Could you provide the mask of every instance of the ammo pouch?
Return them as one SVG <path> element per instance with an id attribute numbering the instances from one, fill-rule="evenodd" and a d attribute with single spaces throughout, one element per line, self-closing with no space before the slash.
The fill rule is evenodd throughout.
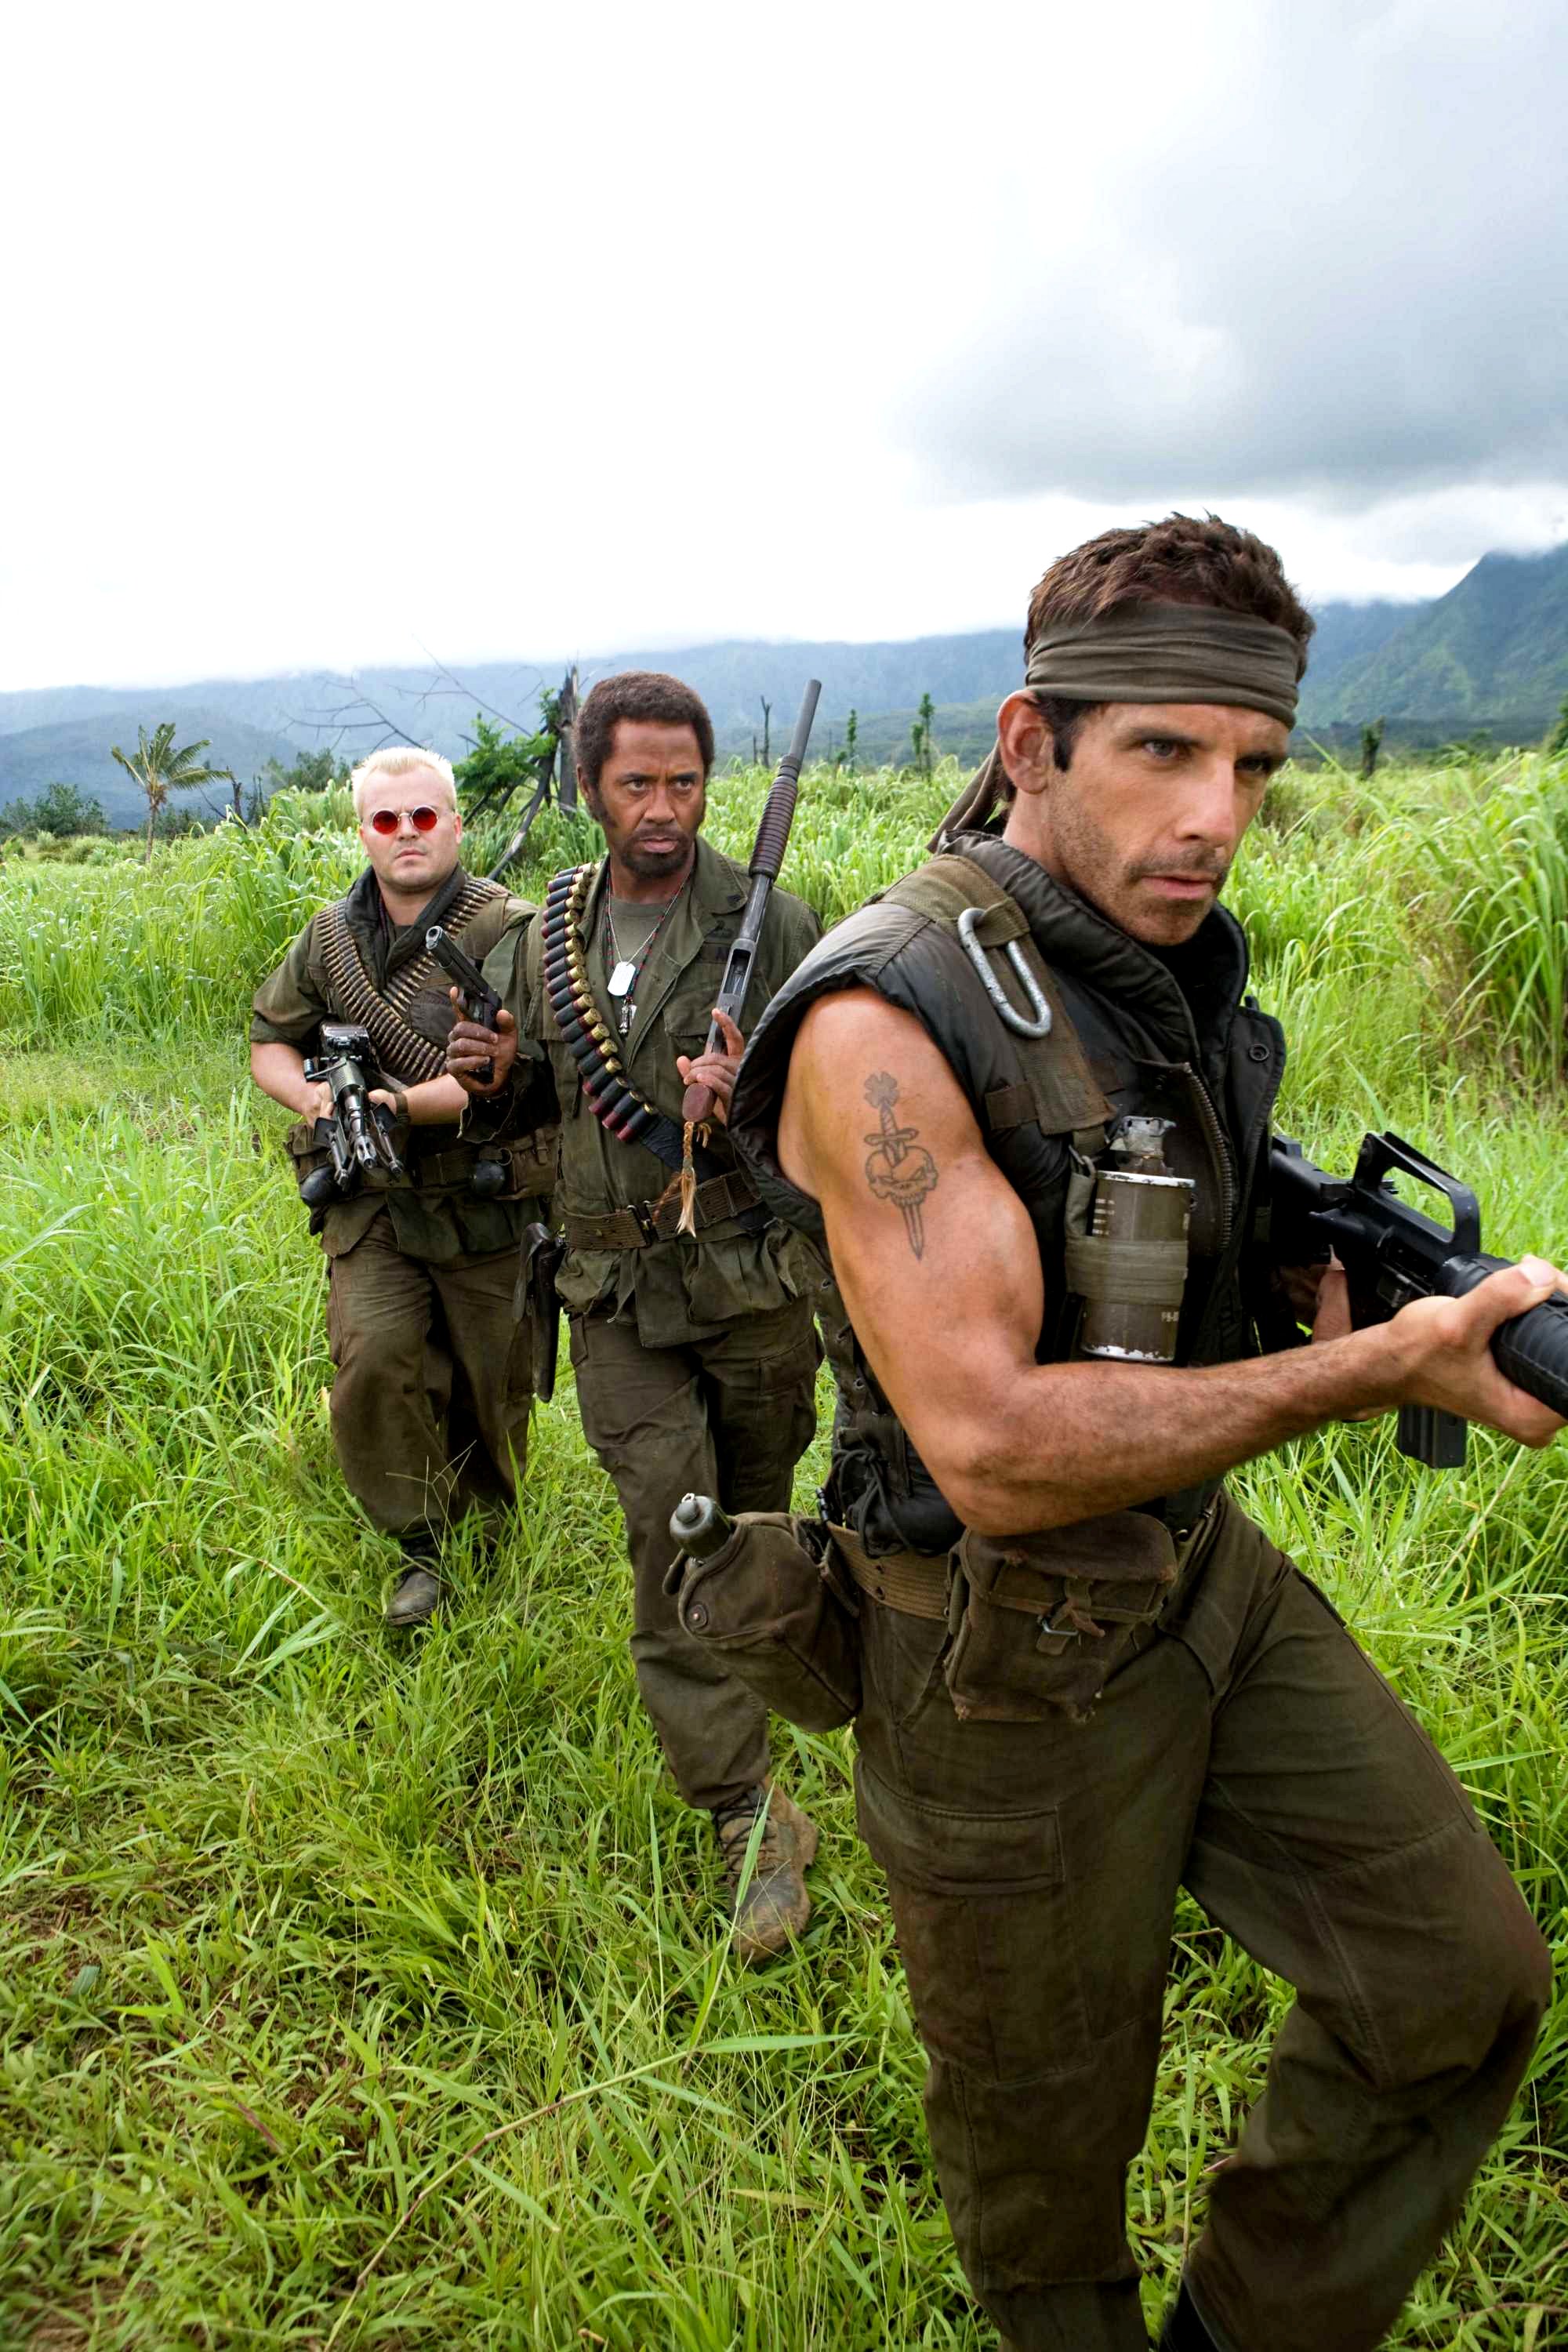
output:
<path id="1" fill-rule="evenodd" d="M 967 1528 L 952 1556 L 949 1609 L 950 1643 L 943 1660 L 944 1677 L 956 1715 L 968 1721 L 1038 1722 L 1059 1711 L 1081 1721 L 1089 1716 L 1111 1674 L 1142 1647 L 1142 1629 L 1154 1625 L 1171 1598 L 1186 1555 L 1214 1518 L 1213 1506 L 1183 1546 L 1182 1555 L 1163 1520 L 1139 1511 L 1114 1512 L 1063 1528 L 995 1538 Z"/>
<path id="2" fill-rule="evenodd" d="M 858 1713 L 862 1700 L 856 1599 L 819 1523 L 788 1513 L 741 1514 L 723 1546 L 703 1561 L 680 1553 L 665 1577 L 665 1591 L 676 1598 L 679 1623 L 725 1670 L 752 1691 L 771 1710 L 809 1731 L 838 1728 Z"/>

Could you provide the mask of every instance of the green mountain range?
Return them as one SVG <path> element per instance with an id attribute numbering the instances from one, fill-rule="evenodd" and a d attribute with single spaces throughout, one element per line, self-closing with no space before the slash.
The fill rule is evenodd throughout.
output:
<path id="1" fill-rule="evenodd" d="M 1530 740 L 1545 730 L 1568 691 L 1568 544 L 1536 557 L 1488 554 L 1443 598 L 1407 610 L 1402 626 L 1327 673 L 1310 669 L 1302 716 L 1305 723 L 1358 723 L 1384 715 L 1393 726 L 1445 723 L 1453 732 L 1485 726 L 1500 739 Z"/>
<path id="2" fill-rule="evenodd" d="M 141 797 L 110 756 L 110 743 L 134 746 L 137 726 L 173 718 L 182 740 L 209 737 L 212 760 L 248 780 L 273 756 L 285 763 L 328 742 L 352 753 L 397 733 L 460 758 L 479 706 L 530 726 L 541 685 L 558 678 L 561 666 L 508 662 L 462 666 L 455 681 L 409 668 L 369 667 L 348 681 L 323 672 L 152 689 L 57 688 L 0 694 L 0 803 L 35 796 L 58 778 L 99 797 L 114 824 L 137 823 Z M 1538 740 L 1568 693 L 1568 543 L 1539 557 L 1487 554 L 1445 597 L 1419 604 L 1333 602 L 1321 606 L 1301 709 L 1302 737 L 1333 745 L 1354 739 L 1366 721 L 1385 718 L 1390 740 L 1425 746 L 1486 730 L 1500 742 Z M 765 696 L 774 755 L 785 741 L 805 678 L 819 676 L 825 688 L 813 747 L 825 755 L 842 746 L 848 711 L 858 712 L 859 757 L 868 762 L 906 758 L 920 697 L 933 698 L 937 750 L 976 760 L 991 741 L 995 704 L 1017 683 L 1021 664 L 1019 632 L 1006 629 L 871 644 L 729 642 L 690 648 L 633 649 L 581 662 L 583 682 L 623 667 L 662 667 L 684 676 L 709 702 L 721 754 L 747 756 L 763 741 Z"/>

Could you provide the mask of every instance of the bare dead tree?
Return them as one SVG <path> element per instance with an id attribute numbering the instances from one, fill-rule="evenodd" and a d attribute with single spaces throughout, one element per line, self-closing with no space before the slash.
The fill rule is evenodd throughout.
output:
<path id="1" fill-rule="evenodd" d="M 559 749 L 558 803 L 565 811 L 574 811 L 579 805 L 575 748 L 576 727 L 580 708 L 578 668 L 574 663 L 566 673 L 555 708 L 556 728 Z"/>

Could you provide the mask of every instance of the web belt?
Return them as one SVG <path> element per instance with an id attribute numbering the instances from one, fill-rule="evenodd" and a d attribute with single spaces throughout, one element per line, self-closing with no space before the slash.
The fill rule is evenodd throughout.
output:
<path id="1" fill-rule="evenodd" d="M 831 1523 L 827 1532 L 858 1589 L 895 1612 L 934 1622 L 948 1616 L 950 1585 L 949 1557 L 903 1550 L 872 1556 L 851 1529 Z M 1041 1572 L 1034 1568 L 1002 1568 L 988 1597 L 996 1604 L 1028 1613 L 1039 1613 Z M 1164 1615 L 1181 1592 L 1180 1578 L 1198 1543 L 1212 1525 L 1219 1498 L 1217 1492 L 1190 1526 L 1173 1531 L 1177 1555 L 1177 1578 L 1166 1595 L 1159 1614 Z M 1083 1580 L 1086 1596 L 1092 1596 L 1092 1580 Z"/>
<path id="2" fill-rule="evenodd" d="M 631 1204 L 602 1216 L 566 1214 L 562 1222 L 567 1244 L 574 1249 L 634 1249 L 676 1235 L 680 1211 L 679 1198 Z M 748 1179 L 737 1172 L 714 1178 L 698 1187 L 695 1198 L 695 1215 L 698 1230 L 736 1217 L 758 1205 L 756 1194 Z"/>

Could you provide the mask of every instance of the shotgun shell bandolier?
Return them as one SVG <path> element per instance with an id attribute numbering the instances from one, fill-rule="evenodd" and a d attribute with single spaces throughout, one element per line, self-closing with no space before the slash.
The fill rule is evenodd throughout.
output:
<path id="1" fill-rule="evenodd" d="M 1241 998 L 1246 954 L 1239 929 L 1223 911 L 1210 937 L 1235 1002 L 1226 1070 L 1204 1069 L 1187 1003 L 1162 964 L 994 836 L 964 835 L 828 937 L 773 1001 L 756 1033 L 737 1094 L 731 1130 L 764 1201 L 826 1249 L 819 1212 L 783 1177 L 774 1150 L 777 1112 L 795 1032 L 809 1003 L 834 987 L 871 985 L 923 1020 L 970 1098 L 989 1150 L 1030 1212 L 1046 1275 L 1047 1309 L 1038 1360 L 1110 1356 L 1156 1364 L 1227 1360 L 1254 1351 L 1264 1304 L 1253 1192 L 1284 1053 L 1279 1026 Z M 787 1715 L 805 1679 L 850 1699 L 839 1627 L 823 1623 L 850 1592 L 950 1627 L 942 1673 L 962 1717 L 1018 1721 L 1089 1709 L 1113 1669 L 1152 1638 L 1215 1521 L 1219 1482 L 1066 1527 L 995 1539 L 962 1528 L 916 1455 L 846 1321 L 826 1335 L 840 1391 L 833 1464 L 818 1522 L 763 1522 L 751 1543 L 744 1518 L 707 1559 L 677 1564 L 684 1621 L 696 1638 L 723 1645 L 726 1664 Z M 1038 940 L 1059 930 L 1068 955 L 1047 966 Z M 1220 1087 L 1244 1150 L 1235 1150 L 1214 1099 Z M 1270 1345 L 1286 1336 L 1270 1317 Z"/>
<path id="2" fill-rule="evenodd" d="M 601 869 L 596 862 L 557 873 L 548 887 L 541 923 L 544 993 L 582 1084 L 584 1098 L 592 1113 L 616 1139 L 647 1149 L 679 1178 L 687 1165 L 684 1124 L 653 1104 L 626 1074 L 612 1033 L 594 1003 L 581 918 Z M 740 1231 L 760 1231 L 772 1221 L 772 1212 L 759 1204 L 755 1189 L 742 1171 L 723 1168 L 703 1146 L 700 1131 L 692 1139 L 691 1163 L 697 1181 L 694 1205 L 696 1227 L 735 1217 Z M 681 1213 L 680 1200 L 672 1191 L 659 1200 L 610 1212 L 602 1217 L 568 1217 L 564 1237 L 576 1248 L 637 1247 L 677 1233 Z"/>

